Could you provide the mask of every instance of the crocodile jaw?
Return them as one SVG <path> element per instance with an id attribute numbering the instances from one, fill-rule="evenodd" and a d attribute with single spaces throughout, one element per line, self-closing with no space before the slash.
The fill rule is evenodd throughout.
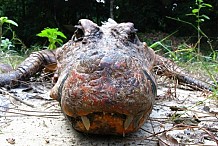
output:
<path id="1" fill-rule="evenodd" d="M 152 91 L 152 85 L 150 80 L 141 72 L 140 76 L 141 78 L 140 82 L 145 84 L 138 84 L 134 82 L 135 87 L 132 91 L 129 87 L 123 87 L 119 88 L 115 87 L 115 81 L 112 83 L 109 78 L 105 78 L 102 73 L 100 78 L 93 84 L 93 80 L 89 81 L 88 85 L 85 74 L 76 72 L 76 70 L 72 70 L 68 75 L 66 75 L 59 80 L 63 81 L 58 84 L 57 92 L 59 100 L 63 111 L 69 118 L 74 128 L 79 131 L 87 133 L 102 134 L 113 134 L 120 135 L 130 133 L 138 130 L 149 116 L 153 105 L 154 94 Z M 101 83 L 104 82 L 104 85 L 97 83 Z M 121 79 L 125 82 L 127 80 Z"/>
<path id="2" fill-rule="evenodd" d="M 71 122 L 73 127 L 78 131 L 86 133 L 97 134 L 104 134 L 117 135 L 121 135 L 125 136 L 125 134 L 131 133 L 137 131 L 144 123 L 147 119 L 149 114 L 150 114 L 150 110 L 149 112 L 143 115 L 134 116 L 132 115 L 127 116 L 125 115 L 113 113 L 91 113 L 85 116 L 82 116 L 75 118 L 68 116 L 67 116 L 70 121 Z"/>

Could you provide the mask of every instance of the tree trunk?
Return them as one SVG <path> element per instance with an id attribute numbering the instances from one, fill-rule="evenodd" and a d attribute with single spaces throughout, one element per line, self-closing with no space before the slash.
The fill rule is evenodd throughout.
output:
<path id="1" fill-rule="evenodd" d="M 1 48 L 2 36 L 2 24 L 0 24 L 0 48 Z"/>
<path id="2" fill-rule="evenodd" d="M 110 18 L 114 19 L 113 9 L 114 5 L 114 0 L 110 0 Z"/>

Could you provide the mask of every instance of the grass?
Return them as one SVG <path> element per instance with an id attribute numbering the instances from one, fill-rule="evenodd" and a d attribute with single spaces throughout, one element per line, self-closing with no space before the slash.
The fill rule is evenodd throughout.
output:
<path id="1" fill-rule="evenodd" d="M 11 50 L 9 51 L 5 51 L 7 52 L 1 51 L 0 52 L 0 61 L 1 59 L 0 63 L 8 64 L 9 65 L 14 69 L 24 60 L 24 57 L 20 56 L 17 52 Z"/>
<path id="2" fill-rule="evenodd" d="M 6 64 L 11 66 L 14 69 L 16 69 L 25 59 L 26 58 L 33 52 L 36 51 L 38 51 L 43 47 L 36 45 L 34 46 L 33 46 L 29 49 L 22 50 L 22 51 L 18 53 L 18 52 L 12 49 L 10 50 L 0 50 L 0 63 Z"/>
<path id="3" fill-rule="evenodd" d="M 191 44 L 189 40 L 191 38 L 178 38 L 173 35 L 171 35 L 159 32 L 155 32 L 153 33 L 141 34 L 140 33 L 139 38 L 144 41 L 147 42 L 148 46 L 150 46 L 159 54 L 174 61 L 177 65 L 184 69 L 184 71 L 190 74 L 197 79 L 199 79 L 216 85 L 217 89 L 214 89 L 213 97 L 214 96 L 218 97 L 217 96 L 218 90 L 217 78 L 218 80 L 218 60 L 217 56 L 218 54 L 213 52 L 210 54 L 208 54 L 208 51 L 204 51 L 207 53 L 203 53 L 199 54 L 198 52 L 197 43 L 195 44 Z M 211 46 L 208 47 L 209 51 L 212 46 Z"/>

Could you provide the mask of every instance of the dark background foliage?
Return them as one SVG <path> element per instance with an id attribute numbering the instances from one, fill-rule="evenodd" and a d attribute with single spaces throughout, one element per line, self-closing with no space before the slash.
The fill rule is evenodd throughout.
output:
<path id="1" fill-rule="evenodd" d="M 18 28 L 13 27 L 18 37 L 28 46 L 29 46 L 41 41 L 41 38 L 35 36 L 36 34 L 46 27 L 57 27 L 70 38 L 73 33 L 75 24 L 77 24 L 78 20 L 82 18 L 88 18 L 99 24 L 103 21 L 106 21 L 110 16 L 110 0 L 105 0 L 105 3 L 98 2 L 95 0 L 0 0 L 0 16 L 6 16 L 19 24 Z M 187 16 L 184 14 L 191 13 L 191 8 L 195 7 L 195 0 L 114 0 L 113 10 L 114 18 L 117 22 L 129 21 L 134 23 L 139 32 L 162 31 L 168 33 L 178 30 L 180 31 L 175 35 L 184 36 L 196 36 L 196 31 L 189 25 L 166 18 L 166 16 L 183 19 L 183 20 L 195 23 L 194 17 Z M 216 42 L 218 38 L 218 0 L 203 0 L 206 3 L 212 4 L 213 8 L 204 10 L 203 13 L 210 17 L 210 20 L 202 23 L 202 29 L 212 40 L 213 38 Z"/>

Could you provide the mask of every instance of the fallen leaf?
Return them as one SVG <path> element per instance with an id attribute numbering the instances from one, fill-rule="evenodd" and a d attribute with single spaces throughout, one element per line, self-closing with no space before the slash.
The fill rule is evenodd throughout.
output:
<path id="1" fill-rule="evenodd" d="M 5 140 L 10 144 L 15 144 L 15 139 L 13 138 L 9 138 Z"/>

